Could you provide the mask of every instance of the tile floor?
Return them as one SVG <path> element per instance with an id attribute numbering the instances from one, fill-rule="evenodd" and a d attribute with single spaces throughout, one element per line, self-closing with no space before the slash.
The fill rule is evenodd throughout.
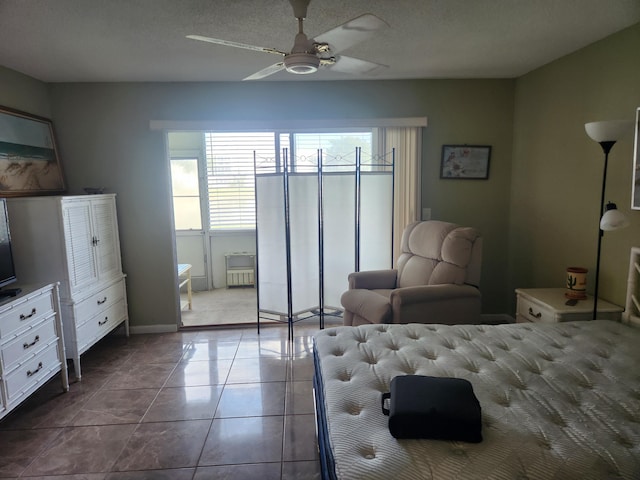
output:
<path id="1" fill-rule="evenodd" d="M 71 391 L 62 394 L 58 377 L 48 383 L 16 410 L 0 421 L 0 478 L 25 478 L 45 480 L 234 479 L 320 479 L 312 394 L 312 334 L 318 330 L 318 322 L 306 320 L 294 326 L 294 342 L 287 342 L 287 326 L 268 326 L 257 335 L 255 327 L 181 331 L 173 334 L 109 336 L 82 356 L 83 379 L 76 383 L 71 370 Z"/>
<path id="2" fill-rule="evenodd" d="M 257 315 L 257 292 L 256 288 L 236 287 L 234 288 L 219 288 L 209 291 L 194 291 L 192 295 L 192 310 L 184 309 L 181 313 L 183 326 L 190 327 L 225 325 L 256 324 Z M 181 299 L 186 301 L 186 294 L 181 292 Z"/>

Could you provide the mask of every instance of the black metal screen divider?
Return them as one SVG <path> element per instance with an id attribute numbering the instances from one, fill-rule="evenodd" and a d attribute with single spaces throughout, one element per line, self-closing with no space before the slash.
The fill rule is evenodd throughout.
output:
<path id="1" fill-rule="evenodd" d="M 285 232 L 285 236 L 287 307 L 287 316 L 288 340 L 293 342 L 294 338 L 293 326 L 295 322 L 293 316 L 293 295 L 291 242 L 289 175 L 289 151 L 285 148 L 282 152 L 281 170 L 275 174 L 282 173 L 283 195 L 284 199 L 283 208 Z M 322 149 L 317 149 L 318 208 L 319 302 L 319 325 L 320 329 L 325 329 L 324 274 L 324 212 L 323 153 Z M 361 192 L 362 156 L 361 147 L 356 147 L 355 154 L 355 265 L 355 271 L 359 271 L 360 261 L 361 203 Z M 392 196 L 392 204 L 395 197 L 395 148 L 391 150 Z M 256 280 L 257 306 L 257 333 L 260 334 L 260 282 Z M 258 202 L 257 169 L 257 156 L 254 150 L 254 196 L 256 206 Z M 259 259 L 259 234 L 257 212 L 256 213 L 256 255 Z M 259 280 L 259 260 L 255 266 L 255 279 Z M 393 264 L 393 227 L 391 233 L 391 261 Z M 372 164 L 370 166 L 389 167 L 386 163 Z M 391 220 L 392 226 L 394 219 L 393 204 L 391 210 Z"/>
<path id="2" fill-rule="evenodd" d="M 355 237 L 354 268 L 356 272 L 360 272 L 360 231 L 361 209 L 361 162 L 361 151 L 360 147 L 356 147 L 355 174 Z"/>
<path id="3" fill-rule="evenodd" d="M 394 232 L 395 210 L 395 167 L 396 169 L 395 160 L 395 148 L 391 148 L 391 169 L 392 173 L 391 196 L 392 200 L 391 217 L 391 251 L 391 255 L 390 264 L 393 269 L 394 257 Z"/>
<path id="4" fill-rule="evenodd" d="M 292 277 L 291 252 L 290 210 L 289 179 L 288 150 L 284 148 L 283 155 L 283 178 L 284 200 L 285 237 L 286 268 L 287 282 L 287 313 L 288 339 L 293 342 L 293 322 Z"/>
<path id="5" fill-rule="evenodd" d="M 259 244 L 258 237 L 259 233 L 258 224 L 257 209 L 256 207 L 255 224 L 255 230 L 256 256 L 254 262 L 254 282 L 256 290 L 256 308 L 257 330 L 258 336 L 260 333 L 260 310 L 259 306 L 260 288 L 258 279 L 259 277 Z M 257 170 L 257 157 L 255 149 L 253 152 L 254 166 L 254 205 L 257 206 L 258 202 Z"/>
<path id="6" fill-rule="evenodd" d="M 323 158 L 322 149 L 318 149 L 317 154 L 318 161 L 318 166 L 317 170 L 318 174 L 318 234 L 319 256 L 319 325 L 320 329 L 324 329 L 324 229 L 323 191 L 323 179 L 322 175 L 323 171 Z"/>

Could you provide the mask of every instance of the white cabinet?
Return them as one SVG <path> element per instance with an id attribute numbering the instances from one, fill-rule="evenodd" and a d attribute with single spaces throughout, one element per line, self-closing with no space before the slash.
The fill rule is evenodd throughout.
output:
<path id="1" fill-rule="evenodd" d="M 59 304 L 57 285 L 51 284 L 43 287 L 22 287 L 22 292 L 16 297 L 0 302 L 0 418 L 4 417 L 46 382 L 60 371 L 62 386 L 65 391 L 69 390 L 61 321 L 58 308 Z"/>
<path id="2" fill-rule="evenodd" d="M 8 199 L 8 206 L 17 275 L 20 282 L 60 282 L 60 299 L 67 358 L 73 359 L 76 377 L 81 378 L 80 355 L 108 333 L 124 322 L 127 336 L 129 331 L 125 282 L 125 276 L 122 272 L 115 200 L 115 194 L 98 195 L 35 197 Z"/>

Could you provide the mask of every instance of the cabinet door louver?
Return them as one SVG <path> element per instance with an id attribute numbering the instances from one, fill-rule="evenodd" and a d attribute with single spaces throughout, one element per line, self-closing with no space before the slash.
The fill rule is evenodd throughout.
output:
<path id="1" fill-rule="evenodd" d="M 65 239 L 68 262 L 70 286 L 72 291 L 90 284 L 97 280 L 97 274 L 96 265 L 94 259 L 91 226 L 91 211 L 89 203 L 81 203 L 77 202 L 72 205 L 64 205 L 63 215 L 64 219 Z"/>

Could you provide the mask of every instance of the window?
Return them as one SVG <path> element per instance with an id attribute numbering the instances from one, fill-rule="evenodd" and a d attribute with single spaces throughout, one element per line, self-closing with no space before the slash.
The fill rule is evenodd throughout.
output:
<path id="1" fill-rule="evenodd" d="M 174 214 L 175 229 L 178 230 L 202 230 L 201 212 L 198 175 L 198 160 L 194 158 L 180 159 L 173 158 L 170 163 L 171 167 L 171 174 Z"/>
<path id="2" fill-rule="evenodd" d="M 254 151 L 257 157 L 274 159 L 275 153 L 275 136 L 273 132 L 242 132 L 238 133 L 220 132 L 205 132 L 205 140 L 207 167 L 207 188 L 209 200 L 210 230 L 232 230 L 255 229 Z"/>
<path id="3" fill-rule="evenodd" d="M 372 134 L 369 130 L 360 132 L 301 133 L 277 132 L 205 132 L 205 139 L 210 229 L 215 231 L 255 229 L 255 203 L 254 156 L 257 169 L 265 167 L 272 171 L 280 171 L 282 164 L 281 152 L 285 149 L 294 153 L 289 155 L 290 170 L 299 173 L 317 171 L 317 151 L 322 148 L 324 164 L 355 164 L 355 147 L 362 147 L 362 157 L 370 159 L 372 148 Z"/>

